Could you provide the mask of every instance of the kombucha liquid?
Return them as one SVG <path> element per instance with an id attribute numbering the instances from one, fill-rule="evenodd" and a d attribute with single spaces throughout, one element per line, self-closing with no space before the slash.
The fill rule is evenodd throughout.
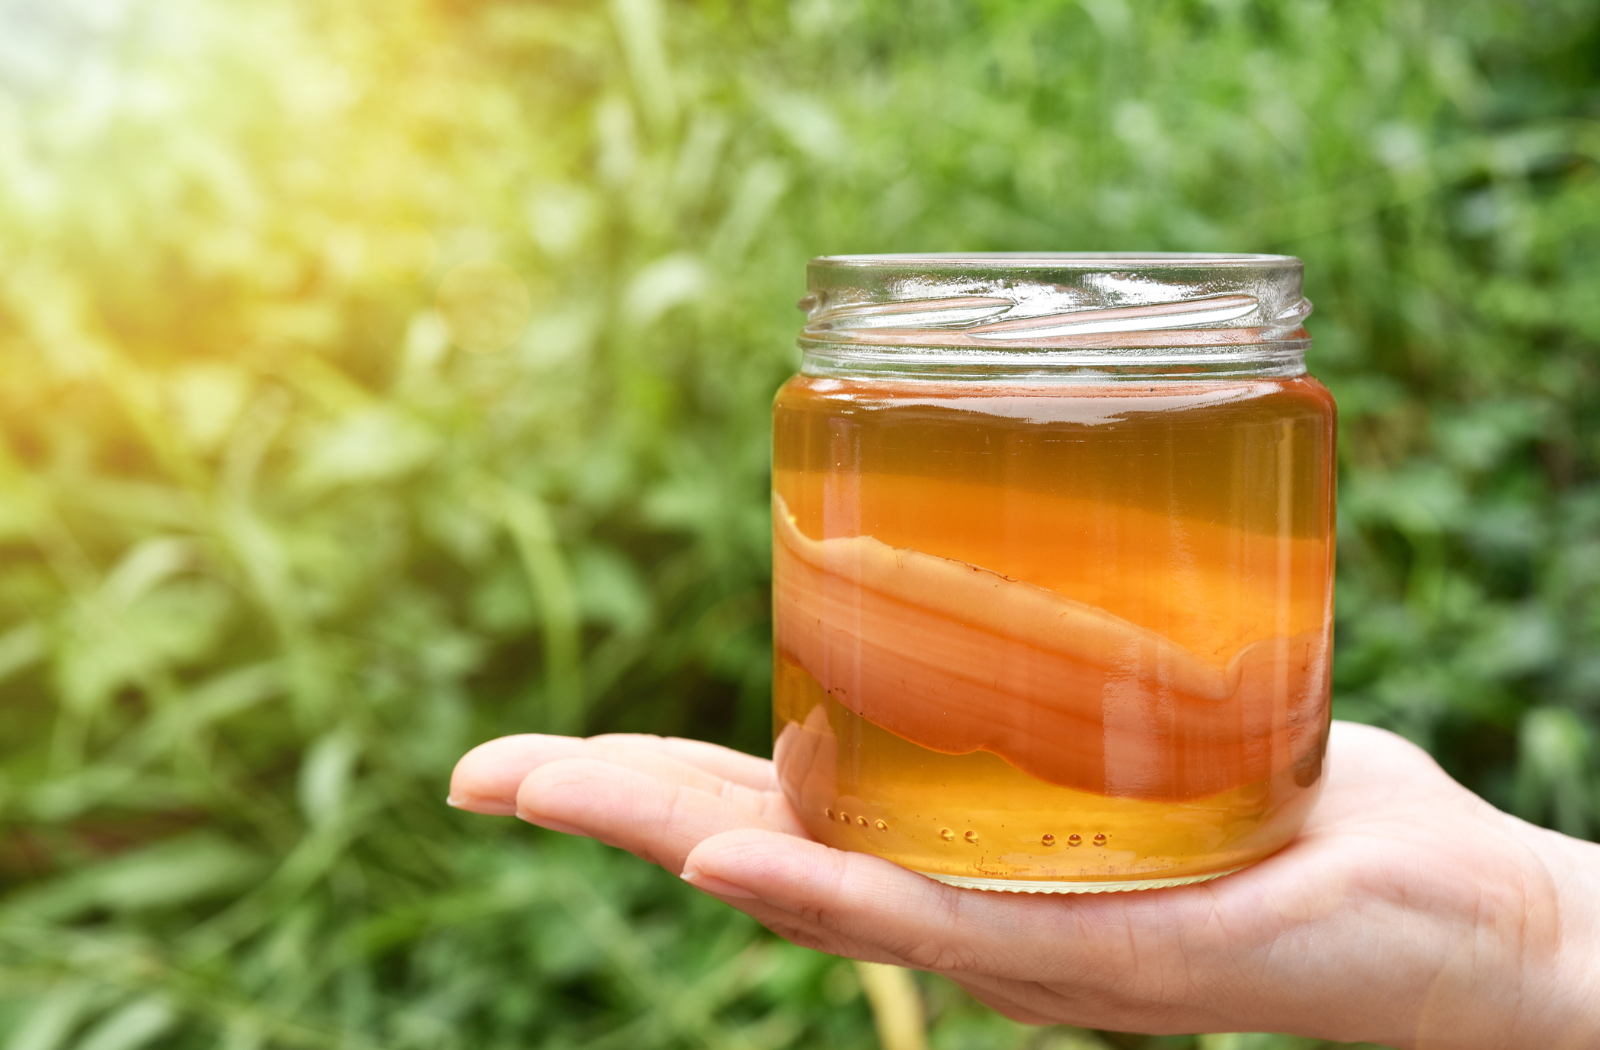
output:
<path id="1" fill-rule="evenodd" d="M 1315 379 L 1118 381 L 1101 384 L 799 378 L 782 387 L 775 402 L 774 471 L 775 760 L 785 792 L 811 834 L 827 845 L 871 853 L 957 884 L 1036 891 L 1121 889 L 1196 881 L 1239 868 L 1277 850 L 1296 834 L 1318 790 L 1328 722 L 1334 487 L 1332 396 Z"/>

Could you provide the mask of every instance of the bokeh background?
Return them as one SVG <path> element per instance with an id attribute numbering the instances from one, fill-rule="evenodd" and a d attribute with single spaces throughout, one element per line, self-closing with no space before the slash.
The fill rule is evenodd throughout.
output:
<path id="1" fill-rule="evenodd" d="M 767 479 L 769 396 L 792 370 L 805 258 L 822 252 L 1153 249 L 1293 252 L 1305 259 L 1318 373 L 1341 404 L 1336 713 L 1400 730 L 1495 804 L 1580 837 L 1600 832 L 1600 6 L 1595 0 L 388 0 L 0 0 L 0 1048 L 6 1050 L 872 1047 L 874 1014 L 851 964 L 790 946 L 628 855 L 442 806 L 452 760 L 473 743 L 504 732 L 633 730 L 692 735 L 764 753 L 769 722 Z M 933 1048 L 1308 1050 L 1314 1041 L 1243 1035 L 1159 1038 L 1024 1028 L 985 1011 L 944 981 L 919 977 Z"/>

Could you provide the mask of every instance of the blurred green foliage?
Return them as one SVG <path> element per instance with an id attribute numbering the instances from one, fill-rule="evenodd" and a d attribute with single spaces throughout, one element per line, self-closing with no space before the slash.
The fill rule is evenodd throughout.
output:
<path id="1" fill-rule="evenodd" d="M 760 752 L 768 730 L 766 435 L 770 394 L 792 369 L 804 259 L 819 252 L 1044 249 L 1273 250 L 1302 255 L 1317 309 L 1313 368 L 1339 396 L 1342 420 L 1337 712 L 1404 731 L 1494 803 L 1580 836 L 1600 833 L 1600 406 L 1600 5 L 1590 0 L 907 0 L 516 2 L 509 0 L 0 1 L 0 889 L 0 1047 L 9 1050 L 180 1048 L 861 1047 L 874 1045 L 870 1015 L 849 965 L 787 945 L 629 856 L 442 807 L 449 766 L 474 741 L 513 730 L 627 729 L 701 736 Z M 933 1047 L 1272 1049 L 1318 1045 L 1270 1035 L 1148 1039 L 1023 1029 L 926 980 Z"/>

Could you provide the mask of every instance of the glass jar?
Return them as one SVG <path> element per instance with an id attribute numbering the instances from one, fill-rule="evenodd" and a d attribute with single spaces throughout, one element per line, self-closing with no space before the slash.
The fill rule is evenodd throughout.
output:
<path id="1" fill-rule="evenodd" d="M 1294 838 L 1318 793 L 1329 719 L 1334 503 L 1334 400 L 1306 370 L 1302 262 L 1286 255 L 1028 254 L 818 257 L 809 264 L 802 369 L 775 396 L 773 453 L 775 762 L 784 790 L 809 832 L 826 845 L 875 854 L 954 886 L 1030 892 L 1089 892 L 1177 885 L 1222 876 L 1269 855 Z"/>

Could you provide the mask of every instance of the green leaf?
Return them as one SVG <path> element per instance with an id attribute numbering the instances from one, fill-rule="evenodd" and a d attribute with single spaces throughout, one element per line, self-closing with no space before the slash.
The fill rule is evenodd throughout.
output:
<path id="1" fill-rule="evenodd" d="M 316 433 L 303 452 L 296 480 L 305 489 L 316 492 L 343 485 L 371 483 L 398 477 L 413 471 L 430 459 L 438 446 L 438 439 L 425 425 L 403 413 L 388 407 L 370 407 L 357 410 Z"/>
<path id="2" fill-rule="evenodd" d="M 89 1030 L 77 1045 L 76 1050 L 136 1050 L 148 1046 L 171 1029 L 177 1018 L 171 1006 L 161 998 L 149 997 L 137 1000 L 112 1013 Z"/>
<path id="3" fill-rule="evenodd" d="M 42 996 L 12 1033 L 5 1045 L 5 1050 L 56 1050 L 63 1045 L 85 1016 L 93 1007 L 99 991 L 95 986 L 87 982 L 69 981 L 50 990 Z"/>
<path id="4" fill-rule="evenodd" d="M 225 895 L 251 884 L 263 870 L 261 856 L 213 832 L 190 832 L 80 870 L 8 899 L 5 910 L 40 919 L 63 921 L 100 907 L 119 913 L 173 907 Z"/>

